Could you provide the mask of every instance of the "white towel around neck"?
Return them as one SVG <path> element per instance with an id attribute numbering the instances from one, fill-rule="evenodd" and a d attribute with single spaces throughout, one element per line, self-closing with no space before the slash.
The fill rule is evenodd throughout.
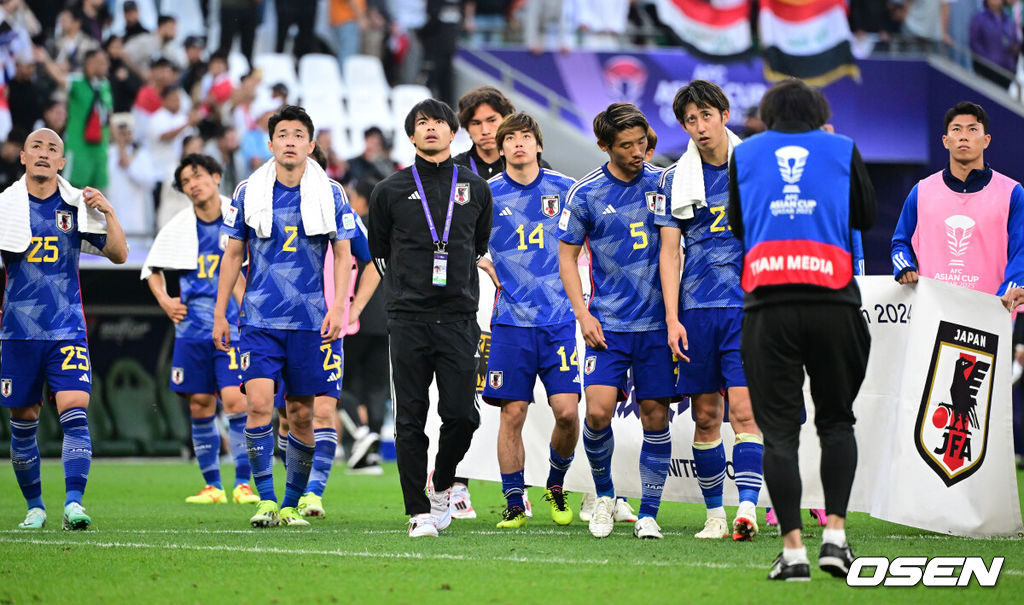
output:
<path id="1" fill-rule="evenodd" d="M 686 151 L 677 162 L 671 192 L 671 214 L 678 219 L 688 219 L 693 218 L 695 209 L 706 206 L 706 196 L 703 177 L 702 160 L 695 141 L 691 138 Z M 728 148 L 728 161 L 731 161 L 734 147 L 743 141 L 730 130 L 726 128 L 729 143 Z"/>
<path id="2" fill-rule="evenodd" d="M 147 280 L 156 268 L 191 271 L 197 269 L 199 248 L 197 228 L 197 217 L 193 207 L 189 206 L 178 212 L 158 233 L 142 267 L 140 279 Z M 231 198 L 220 195 L 221 216 L 225 216 L 231 206 Z M 218 238 L 219 243 L 224 238 Z"/>
<path id="3" fill-rule="evenodd" d="M 311 236 L 327 234 L 332 240 L 337 233 L 334 193 L 328 177 L 322 168 L 312 159 L 307 158 L 304 172 L 300 182 L 300 212 L 306 236 Z M 272 158 L 253 173 L 247 181 L 244 199 L 244 222 L 255 230 L 257 237 L 262 238 L 270 237 L 273 218 L 272 200 L 274 183 L 277 179 L 276 160 Z"/>
<path id="4" fill-rule="evenodd" d="M 29 203 L 26 181 L 27 176 L 23 176 L 0 194 L 0 250 L 21 253 L 26 250 L 31 242 L 32 235 L 30 221 Z M 66 180 L 58 174 L 57 179 L 58 189 L 64 202 L 77 208 L 77 227 L 81 233 L 106 234 L 106 223 L 103 213 L 84 204 L 83 191 L 74 187 Z M 81 251 L 102 257 L 102 252 L 83 239 Z"/>

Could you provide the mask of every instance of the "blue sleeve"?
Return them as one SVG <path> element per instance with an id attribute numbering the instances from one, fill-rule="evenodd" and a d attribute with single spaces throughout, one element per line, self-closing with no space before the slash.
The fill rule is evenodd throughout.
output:
<path id="1" fill-rule="evenodd" d="M 918 271 L 916 255 L 914 253 L 911 242 L 913 235 L 916 231 L 917 223 L 918 186 L 916 184 L 906 199 L 891 241 L 891 258 L 894 274 L 894 278 L 898 280 L 906 271 Z"/>
<path id="2" fill-rule="evenodd" d="M 105 246 L 107 238 L 106 234 L 83 233 L 81 235 L 82 239 L 98 249 L 102 251 Z"/>
<path id="3" fill-rule="evenodd" d="M 853 229 L 851 234 L 853 263 L 854 275 L 865 276 L 865 264 L 862 233 L 859 230 Z"/>
<path id="4" fill-rule="evenodd" d="M 358 215 L 354 215 L 357 229 L 355 235 L 350 241 L 352 254 L 361 262 L 369 262 L 373 259 L 370 254 L 369 245 L 366 228 Z"/>
<path id="5" fill-rule="evenodd" d="M 1007 264 L 1004 276 L 1004 282 L 996 294 L 1002 296 L 1008 288 L 1024 286 L 1024 188 L 1018 183 L 1011 192 L 1007 229 L 1008 235 Z"/>
<path id="6" fill-rule="evenodd" d="M 581 245 L 586 241 L 590 228 L 589 214 L 585 197 L 580 195 L 577 189 L 571 191 L 558 225 L 559 229 L 558 236 L 560 240 L 573 245 Z"/>
<path id="7" fill-rule="evenodd" d="M 225 234 L 229 237 L 244 242 L 247 240 L 247 230 L 244 218 L 244 204 L 245 184 L 240 184 L 236 189 L 227 215 L 223 217 L 223 221 L 221 227 L 221 233 Z"/>
<path id="8" fill-rule="evenodd" d="M 349 205 L 346 194 L 340 185 L 332 185 L 335 205 L 335 217 L 337 232 L 332 241 L 337 241 L 355 238 L 358 230 L 356 221 L 357 217 Z"/>

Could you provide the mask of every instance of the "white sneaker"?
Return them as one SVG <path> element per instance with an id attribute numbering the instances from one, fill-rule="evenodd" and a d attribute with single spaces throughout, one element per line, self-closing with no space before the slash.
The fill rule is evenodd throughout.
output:
<path id="1" fill-rule="evenodd" d="M 702 539 L 722 539 L 729 536 L 729 530 L 726 518 L 714 517 L 708 517 L 702 530 L 695 534 L 695 538 Z"/>
<path id="2" fill-rule="evenodd" d="M 527 490 L 524 490 L 523 495 L 523 499 L 525 512 L 524 513 L 527 518 L 533 518 L 532 507 L 528 498 L 528 494 Z"/>
<path id="3" fill-rule="evenodd" d="M 451 504 L 451 487 L 441 492 L 431 491 L 429 495 L 429 499 L 431 503 L 431 513 L 435 520 L 435 531 L 440 531 L 445 529 L 450 525 L 452 517 Z"/>
<path id="4" fill-rule="evenodd" d="M 734 541 L 751 541 L 759 530 L 756 520 L 757 516 L 755 506 L 749 502 L 741 502 L 732 525 L 733 531 L 732 537 Z"/>
<path id="5" fill-rule="evenodd" d="M 596 501 L 596 495 L 593 493 L 584 493 L 581 500 L 580 507 L 579 517 L 581 521 L 591 521 L 593 508 Z"/>
<path id="6" fill-rule="evenodd" d="M 616 498 L 615 502 L 614 517 L 614 522 L 637 522 L 638 518 L 631 506 L 626 500 Z"/>
<path id="7" fill-rule="evenodd" d="M 643 539 L 662 539 L 663 537 L 660 531 L 660 527 L 653 517 L 644 517 L 637 520 L 634 529 L 634 536 Z"/>
<path id="8" fill-rule="evenodd" d="M 411 517 L 409 521 L 409 536 L 414 538 L 421 537 L 438 537 L 438 530 L 435 519 L 430 513 L 423 513 Z"/>
<path id="9" fill-rule="evenodd" d="M 19 529 L 41 529 L 45 527 L 47 517 L 46 512 L 43 508 L 35 507 L 29 509 L 25 518 L 19 525 Z"/>
<path id="10" fill-rule="evenodd" d="M 453 485 L 451 489 L 451 517 L 455 519 L 475 519 L 477 515 L 472 505 L 470 493 L 467 487 L 463 485 Z"/>
<path id="11" fill-rule="evenodd" d="M 615 506 L 615 497 L 597 497 L 592 512 L 592 516 L 589 522 L 589 529 L 593 536 L 599 538 L 606 537 L 612 533 L 614 522 L 613 517 Z"/>

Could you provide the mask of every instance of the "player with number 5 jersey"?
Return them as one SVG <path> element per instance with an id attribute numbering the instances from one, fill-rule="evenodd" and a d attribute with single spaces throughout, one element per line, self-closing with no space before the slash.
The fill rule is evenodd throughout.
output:
<path id="1" fill-rule="evenodd" d="M 663 209 L 664 197 L 658 193 L 659 169 L 644 162 L 647 145 L 648 121 L 635 105 L 615 102 L 593 119 L 599 147 L 609 155 L 609 162 L 580 180 L 570 191 L 560 219 L 560 274 L 587 346 L 583 366 L 587 407 L 583 438 L 598 495 L 589 525 L 594 537 L 606 537 L 612 532 L 615 496 L 610 467 L 614 445 L 611 421 L 618 400 L 624 399 L 628 376 L 632 377 L 644 432 L 640 461 L 642 500 L 634 535 L 639 538 L 662 538 L 656 519 L 672 449 L 668 421 L 668 406 L 675 398 L 675 360 L 667 345 L 666 328 L 658 267 L 659 245 L 655 215 Z M 584 243 L 590 251 L 592 292 L 589 307 L 585 303 L 576 262 Z"/>
<path id="2" fill-rule="evenodd" d="M 124 234 L 110 202 L 95 188 L 76 189 L 57 174 L 65 165 L 63 140 L 50 129 L 39 129 L 28 135 L 20 158 L 27 174 L 0 194 L 0 252 L 7 277 L 0 323 L 0 403 L 10 411 L 12 467 L 29 509 L 21 529 L 41 529 L 46 523 L 46 511 L 42 500 L 39 448 L 36 440 L 44 381 L 49 385 L 63 433 L 62 459 L 65 477 L 64 529 L 85 530 L 92 522 L 82 503 L 91 463 L 92 450 L 87 415 L 92 379 L 78 271 L 80 252 L 103 255 L 118 265 L 126 261 L 128 250 Z"/>
<path id="3" fill-rule="evenodd" d="M 518 528 L 526 524 L 524 467 L 525 459 L 522 430 L 538 376 L 544 384 L 555 421 L 550 444 L 550 467 L 544 498 L 550 503 L 553 522 L 563 526 L 574 519 L 562 488 L 578 440 L 579 424 L 580 374 L 572 309 L 559 276 L 557 224 L 568 191 L 575 181 L 569 177 L 540 166 L 542 131 L 534 118 L 523 112 L 507 116 L 497 129 L 496 138 L 507 169 L 489 181 L 494 201 L 494 215 L 489 247 L 493 270 L 485 265 L 497 287 L 484 401 L 501 408 L 498 436 L 498 460 L 507 507 L 497 528 Z"/>

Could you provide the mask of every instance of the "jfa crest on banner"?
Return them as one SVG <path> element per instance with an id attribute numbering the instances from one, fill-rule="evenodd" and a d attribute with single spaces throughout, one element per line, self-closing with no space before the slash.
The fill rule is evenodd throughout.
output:
<path id="1" fill-rule="evenodd" d="M 248 370 L 250 363 L 250 352 L 246 352 L 241 354 L 240 359 L 240 368 L 244 371 Z"/>
<path id="2" fill-rule="evenodd" d="M 543 215 L 550 218 L 555 216 L 558 214 L 560 205 L 559 200 L 559 195 L 547 195 L 541 196 L 542 210 Z"/>
<path id="3" fill-rule="evenodd" d="M 5 398 L 10 396 L 12 392 L 12 379 L 0 379 L 0 396 L 5 397 Z"/>
<path id="4" fill-rule="evenodd" d="M 969 327 L 940 321 L 915 430 L 915 443 L 918 451 L 924 460 L 949 487 L 968 477 L 979 469 L 985 458 L 994 373 L 999 336 Z"/>
<path id="5" fill-rule="evenodd" d="M 73 214 L 69 211 L 56 210 L 56 225 L 58 229 L 65 233 L 71 232 L 74 226 Z"/>
<path id="6" fill-rule="evenodd" d="M 500 389 L 503 384 L 503 371 L 489 371 L 489 384 L 491 388 L 496 389 Z"/>
<path id="7" fill-rule="evenodd" d="M 655 192 L 645 192 L 645 195 L 649 211 L 657 215 L 666 215 L 666 196 Z"/>
<path id="8" fill-rule="evenodd" d="M 470 200 L 470 186 L 467 182 L 466 184 L 457 184 L 456 189 L 455 202 L 460 205 L 466 205 Z"/>
<path id="9" fill-rule="evenodd" d="M 181 385 L 184 379 L 184 372 L 183 368 L 179 367 L 171 367 L 171 380 L 174 384 Z"/>

